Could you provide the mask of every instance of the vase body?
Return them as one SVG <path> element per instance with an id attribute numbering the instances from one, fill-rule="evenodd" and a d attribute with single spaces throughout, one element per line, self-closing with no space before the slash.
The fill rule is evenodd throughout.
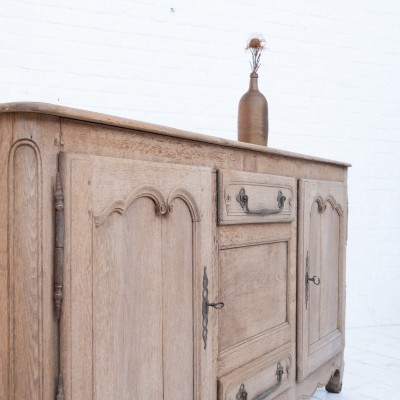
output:
<path id="1" fill-rule="evenodd" d="M 239 103 L 238 120 L 238 140 L 244 142 L 262 145 L 267 145 L 268 137 L 268 106 L 266 98 L 258 89 L 258 75 L 256 72 L 252 72 L 250 76 L 250 82 L 249 89 L 242 97 Z"/>

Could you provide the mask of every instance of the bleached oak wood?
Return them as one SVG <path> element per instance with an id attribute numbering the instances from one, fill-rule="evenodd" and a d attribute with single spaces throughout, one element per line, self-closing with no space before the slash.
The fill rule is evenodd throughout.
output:
<path id="1" fill-rule="evenodd" d="M 301 179 L 299 185 L 299 199 L 300 221 L 298 271 L 298 330 L 297 334 L 298 342 L 297 352 L 298 356 L 298 380 L 303 380 L 312 372 L 337 354 L 343 351 L 344 345 L 344 274 L 347 208 L 344 183 L 338 182 L 316 181 Z M 306 275 L 310 279 L 315 277 L 321 282 L 317 285 L 312 281 L 306 281 Z"/>
<path id="2" fill-rule="evenodd" d="M 219 348 L 223 351 L 270 330 L 278 327 L 288 322 L 287 308 L 288 282 L 288 241 L 279 241 L 277 242 L 269 242 L 226 249 L 220 249 L 220 259 L 219 264 L 220 276 L 219 280 L 220 288 L 220 300 L 225 303 L 225 307 L 219 318 L 220 323 Z"/>
<path id="3" fill-rule="evenodd" d="M 287 390 L 295 378 L 293 368 L 292 349 L 290 345 L 286 345 L 247 364 L 224 376 L 219 378 L 218 383 L 218 399 L 223 400 L 240 400 L 239 394 L 242 384 L 250 400 L 254 398 L 271 389 L 271 394 L 265 397 L 265 399 L 271 399 L 277 395 Z M 283 368 L 283 372 L 281 384 L 277 387 L 277 371 L 278 363 Z"/>
<path id="4" fill-rule="evenodd" d="M 197 285 L 193 280 L 193 261 L 196 260 L 193 245 L 194 232 L 192 217 L 185 202 L 179 198 L 174 201 L 173 208 L 173 213 L 168 215 L 166 219 L 162 220 L 162 241 L 163 247 L 162 256 L 162 290 L 163 308 L 162 312 L 163 320 L 163 338 L 164 346 L 163 353 L 164 399 L 174 399 L 178 395 L 186 399 L 192 399 L 194 390 L 194 374 L 196 370 L 194 363 L 194 329 L 196 329 L 193 318 L 193 309 L 200 304 L 193 304 L 193 285 Z"/>
<path id="5" fill-rule="evenodd" d="M 52 293 L 54 224 L 53 191 L 59 151 L 65 152 L 61 167 L 65 194 L 66 228 L 64 299 L 62 314 L 61 371 L 64 375 L 66 399 L 146 398 L 151 399 L 191 398 L 212 400 L 235 397 L 242 380 L 252 393 L 267 387 L 272 361 L 291 359 L 286 384 L 268 398 L 279 400 L 310 398 L 316 387 L 326 385 L 337 369 L 343 375 L 345 255 L 347 212 L 347 164 L 258 146 L 239 143 L 115 117 L 38 103 L 0 104 L 0 306 L 8 312 L 0 314 L 0 400 L 23 398 L 46 400 L 54 399 L 56 378 L 58 373 L 57 328 L 53 310 Z M 286 197 L 291 199 L 289 218 L 252 218 L 248 215 L 235 215 L 228 225 L 217 226 L 217 210 L 224 198 L 224 179 L 217 190 L 216 173 L 220 169 L 230 183 L 235 179 L 250 185 L 250 202 L 256 195 L 259 207 L 273 207 L 276 185 L 284 187 Z M 202 335 L 203 270 L 206 265 L 208 274 L 209 302 L 219 302 L 222 296 L 226 304 L 222 310 L 209 309 L 208 343 L 205 351 Z M 310 287 L 309 309 L 304 310 L 304 269 L 307 249 L 311 257 L 310 274 L 321 277 L 321 285 Z M 300 179 L 299 206 L 295 189 Z M 227 383 L 234 381 L 236 390 L 228 389 Z M 318 208 L 325 205 L 322 215 Z"/>
<path id="6" fill-rule="evenodd" d="M 42 209 L 42 198 L 41 189 L 42 167 L 39 150 L 35 144 L 28 140 L 20 140 L 12 147 L 9 160 L 9 217 L 10 221 L 9 232 L 9 260 L 11 267 L 9 281 L 10 300 L 9 309 L 12 316 L 10 323 L 10 390 L 16 398 L 28 398 L 34 392 L 34 399 L 39 399 L 42 395 L 42 381 L 40 372 L 42 364 L 42 282 L 40 278 L 42 272 L 41 233 Z"/>
<path id="7" fill-rule="evenodd" d="M 263 153 L 280 155 L 285 157 L 316 160 L 322 162 L 348 167 L 351 164 L 330 160 L 274 149 L 269 147 L 234 141 L 195 133 L 167 127 L 133 120 L 100 113 L 45 103 L 35 102 L 18 102 L 16 103 L 6 103 L 0 104 L 0 113 L 5 112 L 29 112 L 43 114 L 48 114 L 83 121 L 88 121 L 101 124 L 127 128 L 139 131 L 147 132 L 176 137 L 230 147 L 237 148 L 254 150 Z"/>
<path id="8" fill-rule="evenodd" d="M 67 261 L 65 271 L 71 275 L 71 294 L 64 299 L 64 308 L 70 311 L 63 320 L 62 340 L 67 344 L 64 372 L 66 376 L 66 394 L 76 398 L 92 398 L 96 399 L 125 398 L 174 399 L 178 393 L 186 399 L 210 399 L 209 387 L 213 387 L 212 376 L 213 337 L 217 333 L 209 330 L 208 349 L 203 349 L 201 312 L 202 304 L 203 265 L 212 273 L 213 235 L 214 224 L 210 216 L 216 175 L 208 168 L 197 168 L 86 155 L 63 153 L 61 163 L 67 201 L 72 205 L 66 210 L 66 222 L 70 227 L 65 240 L 72 246 L 65 250 Z"/>
<path id="9" fill-rule="evenodd" d="M 2 134 L 2 139 L 9 142 L 7 152 L 2 154 L 3 170 L 2 177 L 7 180 L 7 188 L 1 191 L 2 203 L 8 205 L 7 217 L 2 220 L 8 224 L 8 239 L 2 243 L 8 243 L 8 257 L 0 257 L 7 267 L 7 288 L 3 293 L 9 298 L 3 304 L 8 313 L 3 314 L 9 319 L 2 327 L 8 331 L 8 337 L 2 345 L 7 343 L 7 352 L 8 366 L 1 367 L 6 383 L 2 385 L 8 396 L 19 398 L 47 398 L 54 393 L 54 381 L 57 374 L 57 359 L 55 325 L 53 318 L 52 298 L 42 293 L 51 293 L 53 284 L 52 279 L 53 247 L 42 245 L 53 241 L 53 224 L 45 224 L 52 221 L 53 183 L 51 179 L 44 181 L 42 177 L 54 172 L 58 152 L 59 124 L 57 117 L 21 113 L 17 115 L 10 114 L 1 118 L 2 122 L 9 121 L 7 128 Z"/>
<path id="10" fill-rule="evenodd" d="M 310 373 L 307 378 L 300 382 L 296 382 L 293 388 L 295 393 L 291 393 L 289 397 L 282 397 L 286 400 L 287 399 L 306 400 L 311 398 L 318 387 L 324 387 L 330 380 L 332 376 L 337 369 L 342 369 L 343 361 L 343 354 L 338 354 L 322 365 L 315 371 Z M 281 400 L 280 395 L 276 400 Z"/>
<path id="11" fill-rule="evenodd" d="M 92 397 L 98 399 L 123 398 L 163 398 L 163 318 L 162 264 L 161 260 L 162 248 L 161 220 L 154 211 L 154 202 L 150 199 L 142 196 L 127 210 L 123 217 L 115 213 L 110 214 L 105 222 L 93 231 L 94 242 L 93 247 L 93 297 L 92 295 L 94 346 L 93 362 L 94 376 L 94 393 Z"/>
<path id="12" fill-rule="evenodd" d="M 219 170 L 218 174 L 219 190 L 219 224 L 228 224 L 261 223 L 286 221 L 289 222 L 295 219 L 296 213 L 295 205 L 296 201 L 295 194 L 295 180 L 292 178 L 268 175 L 264 174 L 227 170 Z M 245 195 L 248 196 L 248 211 L 240 204 L 240 191 L 245 190 Z M 278 196 L 280 193 L 284 198 L 283 203 L 279 209 Z M 268 214 L 259 214 L 262 212 L 266 213 L 266 210 L 275 212 Z"/>
<path id="13" fill-rule="evenodd" d="M 220 291 L 219 298 L 223 299 L 225 289 L 222 283 L 227 281 L 233 290 L 228 297 L 233 298 L 232 303 L 225 301 L 227 308 L 219 314 L 220 327 L 219 331 L 220 347 L 219 377 L 285 344 L 295 342 L 296 326 L 296 220 L 283 223 L 228 225 L 219 227 L 219 251 Z M 236 344 L 227 348 L 223 345 L 224 340 L 231 340 L 237 335 L 243 334 L 244 329 L 248 330 L 243 339 Z M 285 247 L 284 252 L 267 254 L 266 250 L 271 247 Z M 278 321 L 279 316 L 276 310 L 281 310 L 285 315 L 284 321 Z M 226 329 L 222 328 L 221 323 L 226 319 L 231 325 Z M 282 277 L 283 281 L 274 280 L 274 273 Z M 230 307 L 236 305 L 235 313 L 229 312 Z M 296 187 L 293 187 L 293 198 L 296 199 Z M 296 200 L 291 206 L 296 210 Z M 242 276 L 235 276 L 239 270 Z M 253 332 L 258 326 L 259 332 Z"/>
<path id="14" fill-rule="evenodd" d="M 8 399 L 10 392 L 9 382 L 11 369 L 9 349 L 10 335 L 10 322 L 11 316 L 9 312 L 10 291 L 9 290 L 9 259 L 8 250 L 9 246 L 8 239 L 8 198 L 9 194 L 8 189 L 8 157 L 12 142 L 13 114 L 5 114 L 0 120 L 0 222 L 0 308 L 3 312 L 0 312 L 0 399 Z"/>

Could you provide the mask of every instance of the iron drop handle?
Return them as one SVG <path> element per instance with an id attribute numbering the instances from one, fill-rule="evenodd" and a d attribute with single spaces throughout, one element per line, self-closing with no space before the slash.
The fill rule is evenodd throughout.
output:
<path id="1" fill-rule="evenodd" d="M 242 383 L 236 396 L 236 400 L 247 400 L 248 394 L 245 388 L 243 383 Z"/>
<path id="2" fill-rule="evenodd" d="M 279 388 L 282 382 L 282 378 L 284 373 L 284 368 L 278 361 L 276 374 L 277 376 L 277 382 L 275 385 L 261 393 L 257 395 L 251 400 L 262 400 L 266 398 L 276 390 Z M 241 384 L 239 391 L 236 396 L 236 400 L 247 400 L 248 398 L 248 394 L 244 386 L 244 384 Z"/>
<path id="3" fill-rule="evenodd" d="M 277 200 L 278 204 L 278 208 L 269 209 L 269 208 L 262 209 L 256 210 L 250 210 L 248 204 L 249 198 L 247 194 L 246 193 L 244 188 L 241 188 L 238 195 L 237 195 L 236 199 L 240 204 L 247 214 L 258 215 L 266 215 L 279 213 L 283 210 L 285 201 L 286 201 L 286 197 L 283 195 L 282 191 L 279 190 Z"/>

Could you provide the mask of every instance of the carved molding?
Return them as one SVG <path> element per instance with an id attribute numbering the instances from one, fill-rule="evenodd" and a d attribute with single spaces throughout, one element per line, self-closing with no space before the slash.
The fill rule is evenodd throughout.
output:
<path id="1" fill-rule="evenodd" d="M 22 139 L 15 142 L 10 149 L 8 163 L 8 246 L 9 256 L 8 261 L 9 289 L 9 392 L 11 396 L 28 397 L 34 400 L 43 398 L 43 329 L 42 256 L 42 203 L 42 162 L 39 148 L 34 141 L 27 139 Z M 15 368 L 18 368 L 18 377 L 23 377 L 21 381 L 17 380 Z M 17 156 L 21 153 L 21 157 L 25 157 L 26 164 Z M 33 154 L 24 153 L 27 149 Z M 32 387 L 37 388 L 33 394 Z M 27 270 L 22 272 L 21 267 Z"/>
<path id="2" fill-rule="evenodd" d="M 176 198 L 183 200 L 187 205 L 190 211 L 192 218 L 192 222 L 199 222 L 201 218 L 199 209 L 193 197 L 187 190 L 180 188 L 175 188 L 171 193 L 168 198 L 168 212 L 171 213 L 173 212 L 173 203 Z"/>
<path id="3" fill-rule="evenodd" d="M 326 210 L 328 202 L 331 205 L 332 209 L 336 211 L 340 217 L 341 216 L 343 215 L 343 209 L 339 203 L 337 203 L 333 196 L 327 196 L 324 200 L 321 195 L 317 195 L 314 199 L 314 202 L 316 202 L 318 206 L 318 209 L 319 213 L 324 213 Z"/>
<path id="4" fill-rule="evenodd" d="M 175 188 L 170 194 L 167 202 L 161 192 L 152 186 L 140 186 L 130 193 L 125 200 L 119 199 L 113 202 L 101 212 L 94 216 L 95 225 L 98 227 L 104 223 L 108 216 L 115 212 L 123 215 L 132 203 L 139 198 L 144 197 L 151 198 L 155 204 L 155 212 L 158 214 L 163 215 L 167 213 L 173 213 L 173 203 L 176 198 L 183 200 L 188 207 L 191 214 L 192 220 L 194 222 L 199 222 L 201 218 L 200 211 L 192 195 L 186 190 L 182 188 Z"/>
<path id="5" fill-rule="evenodd" d="M 316 202 L 318 206 L 318 209 L 319 213 L 324 213 L 326 210 L 326 206 L 325 202 L 322 197 L 323 196 L 318 195 L 314 200 L 314 202 Z"/>
<path id="6" fill-rule="evenodd" d="M 113 213 L 116 212 L 123 215 L 132 203 L 139 198 L 144 197 L 150 198 L 154 201 L 155 205 L 155 212 L 162 215 L 166 213 L 168 208 L 166 202 L 162 193 L 155 188 L 150 186 L 145 185 L 137 188 L 127 196 L 125 200 L 117 200 L 113 202 L 101 212 L 94 216 L 94 220 L 97 227 L 104 223 L 108 216 Z"/>
<path id="7" fill-rule="evenodd" d="M 332 208 L 337 212 L 339 216 L 342 216 L 343 214 L 343 210 L 340 204 L 336 202 L 334 198 L 332 196 L 328 196 L 326 199 L 326 202 L 330 204 L 331 204 Z"/>
<path id="8" fill-rule="evenodd" d="M 329 370 L 330 371 L 326 373 L 323 378 L 319 377 L 318 379 L 318 383 L 313 386 L 314 388 L 310 394 L 306 395 L 302 395 L 297 399 L 300 400 L 306 400 L 310 399 L 318 388 L 325 387 L 328 383 L 332 377 L 336 370 L 340 369 L 339 370 L 342 372 L 342 364 L 340 360 L 336 362 L 333 368 Z"/>

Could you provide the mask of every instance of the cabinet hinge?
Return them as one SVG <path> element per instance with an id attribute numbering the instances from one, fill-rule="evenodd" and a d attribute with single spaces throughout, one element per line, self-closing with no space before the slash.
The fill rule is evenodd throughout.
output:
<path id="1" fill-rule="evenodd" d="M 348 235 L 348 223 L 349 207 L 349 203 L 347 199 L 347 206 L 346 221 L 345 220 L 346 226 L 346 245 L 347 247 Z"/>
<path id="2" fill-rule="evenodd" d="M 58 381 L 57 389 L 56 400 L 63 400 L 65 399 L 64 392 L 63 379 L 61 374 L 59 374 Z"/>
<path id="3" fill-rule="evenodd" d="M 220 206 L 220 185 L 221 177 L 220 175 L 221 173 L 218 169 L 216 172 L 216 207 L 217 225 L 219 225 L 221 221 L 221 220 L 220 211 L 221 213 Z"/>
<path id="4" fill-rule="evenodd" d="M 308 282 L 309 274 L 309 253 L 307 250 L 306 261 L 306 265 L 305 284 L 305 301 L 306 309 L 308 308 L 309 290 L 309 280 Z"/>
<path id="5" fill-rule="evenodd" d="M 203 289 L 202 296 L 203 294 L 202 309 L 202 315 L 203 319 L 202 324 L 203 329 L 202 334 L 204 344 L 204 348 L 205 350 L 207 346 L 208 326 L 208 292 L 209 294 L 208 285 L 208 279 L 206 267 L 204 267 L 203 282 Z"/>
<path id="6" fill-rule="evenodd" d="M 61 309 L 63 298 L 63 280 L 64 258 L 64 228 L 65 224 L 64 217 L 64 197 L 60 173 L 57 171 L 54 193 L 55 223 L 55 237 L 54 260 L 54 290 L 53 295 L 55 314 L 57 321 L 58 351 L 58 380 L 56 394 L 56 400 L 65 400 L 63 378 L 61 372 L 61 340 L 60 319 Z"/>
<path id="7" fill-rule="evenodd" d="M 64 248 L 64 198 L 60 175 L 58 172 L 56 178 L 56 184 L 54 193 L 55 205 L 55 238 L 54 261 L 54 291 L 53 295 L 56 318 L 59 320 L 60 316 L 63 297 L 63 270 Z"/>

